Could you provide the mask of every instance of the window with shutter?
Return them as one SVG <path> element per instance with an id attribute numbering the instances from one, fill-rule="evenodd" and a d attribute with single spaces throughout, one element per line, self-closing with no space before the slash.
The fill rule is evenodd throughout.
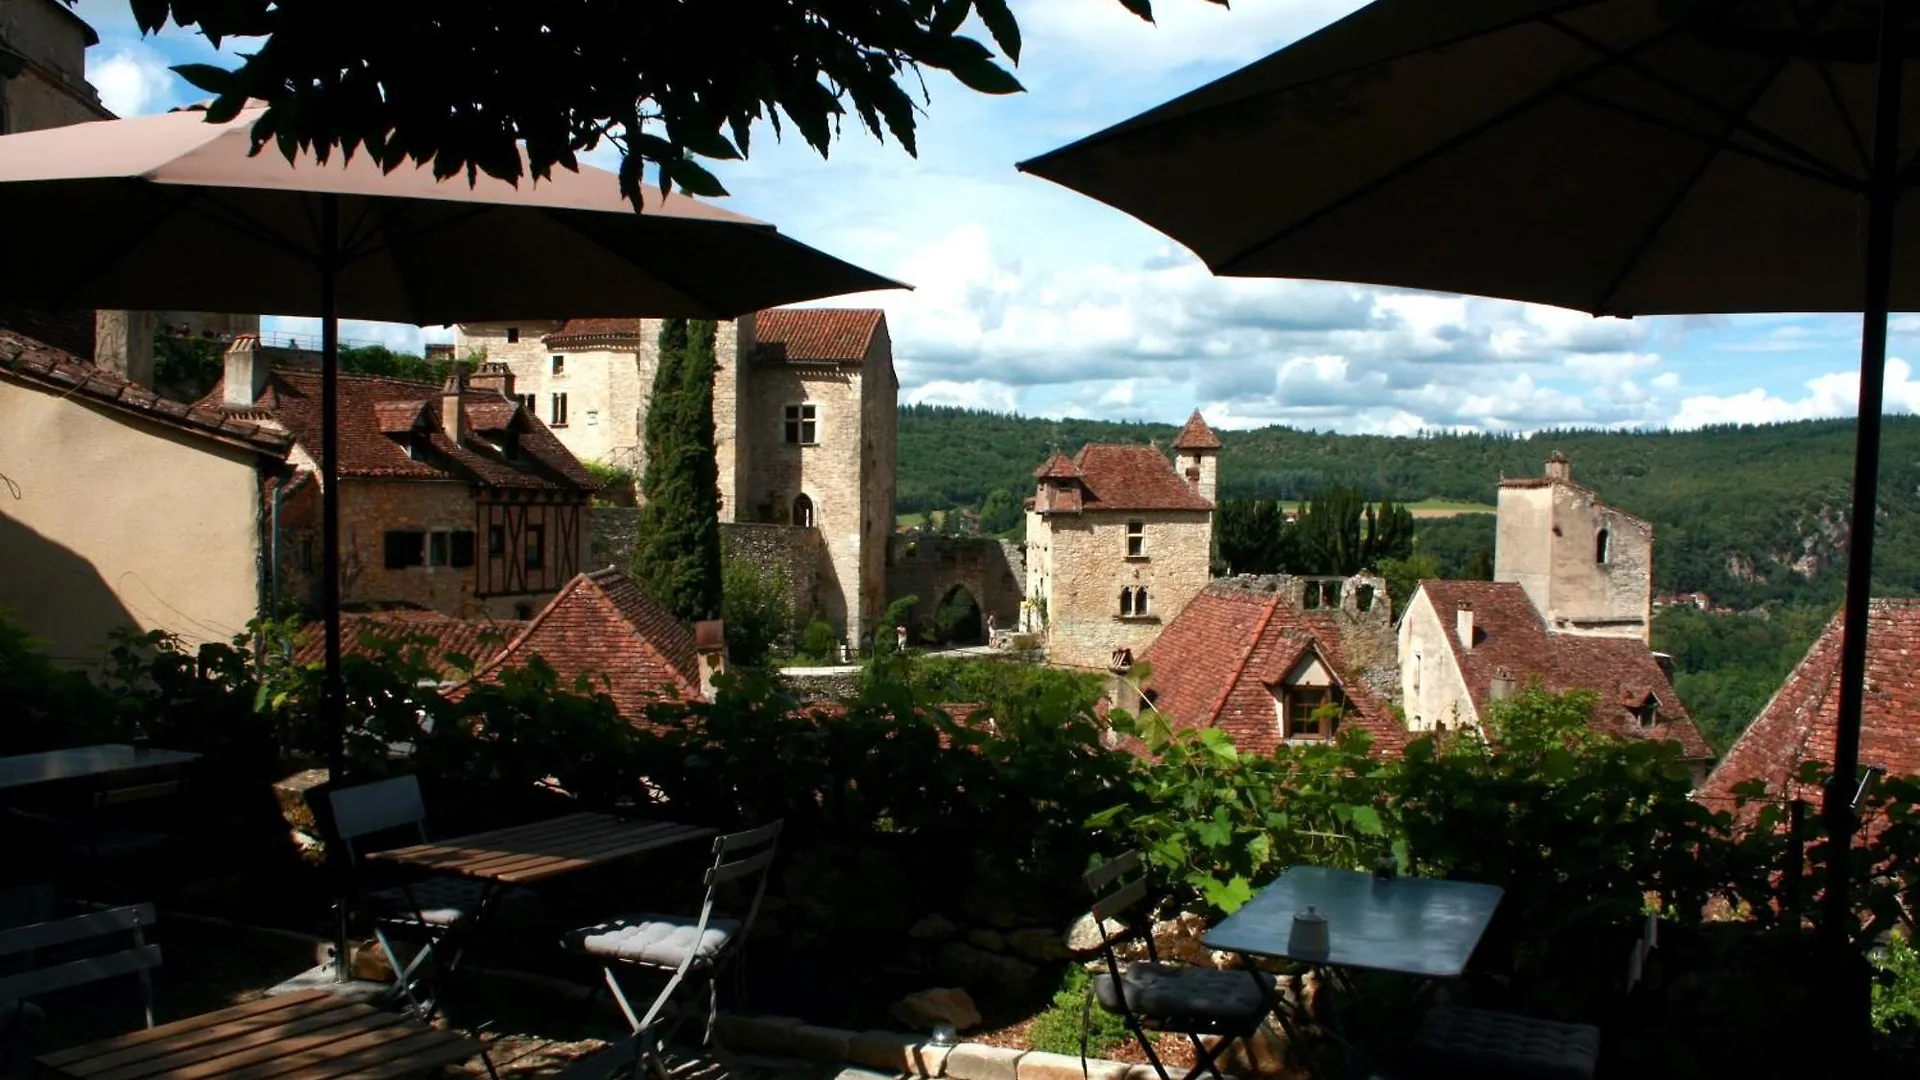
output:
<path id="1" fill-rule="evenodd" d="M 421 531 L 390 530 L 384 534 L 384 565 L 388 570 L 423 565 L 425 550 L 425 533 Z"/>

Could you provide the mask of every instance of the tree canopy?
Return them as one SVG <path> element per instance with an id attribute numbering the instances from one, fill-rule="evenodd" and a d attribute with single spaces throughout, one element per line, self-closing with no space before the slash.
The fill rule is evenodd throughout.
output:
<path id="1" fill-rule="evenodd" d="M 715 322 L 664 319 L 659 334 L 659 359 L 645 425 L 646 465 L 642 485 L 644 501 L 631 560 L 632 573 L 654 599 L 683 622 L 710 619 L 720 615 L 723 589 L 712 400 Z"/>
<path id="2" fill-rule="evenodd" d="M 621 189 L 638 207 L 646 166 L 656 166 L 661 185 L 701 195 L 725 194 L 716 179 L 694 159 L 745 158 L 754 123 L 765 118 L 779 135 L 789 126 L 824 157 L 850 114 L 870 134 L 916 153 L 917 111 L 928 100 L 923 71 L 944 70 L 975 92 L 1004 95 L 1024 89 L 1001 62 L 1019 62 L 1023 38 L 1007 0 L 730 0 L 726 3 L 637 0 L 534 4 L 495 0 L 411 0 L 403 4 L 348 0 L 130 0 L 141 29 L 156 33 L 171 21 L 218 44 L 234 36 L 261 40 L 236 69 L 187 64 L 175 70 L 215 98 L 208 119 L 231 119 L 253 98 L 268 105 L 252 132 L 256 145 L 273 144 L 290 159 L 302 149 L 366 153 L 387 168 L 431 162 L 436 176 L 547 177 L 555 165 L 574 169 L 580 154 L 608 142 L 622 154 Z M 1151 0 L 1116 0 L 1143 20 L 1152 18 Z M 961 32 L 973 17 L 993 46 Z"/>

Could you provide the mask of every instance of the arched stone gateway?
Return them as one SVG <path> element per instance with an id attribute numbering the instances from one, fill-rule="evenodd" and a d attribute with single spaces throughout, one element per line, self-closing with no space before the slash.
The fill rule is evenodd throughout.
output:
<path id="1" fill-rule="evenodd" d="M 974 596 L 965 585 L 955 584 L 945 595 L 934 609 L 932 615 L 936 640 L 943 645 L 975 645 L 986 643 L 984 613 Z"/>
<path id="2" fill-rule="evenodd" d="M 1013 629 L 1018 623 L 1026 563 L 1019 544 L 985 537 L 945 537 L 923 532 L 892 535 L 888 544 L 887 593 L 889 600 L 911 595 L 920 598 L 913 616 L 913 626 L 931 628 L 943 603 L 957 589 L 963 589 L 980 611 L 980 631 L 974 639 L 962 643 L 985 642 L 993 632 Z"/>

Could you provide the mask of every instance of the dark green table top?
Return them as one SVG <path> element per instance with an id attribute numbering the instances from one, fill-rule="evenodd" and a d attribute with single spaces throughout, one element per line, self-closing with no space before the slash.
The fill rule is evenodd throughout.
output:
<path id="1" fill-rule="evenodd" d="M 1212 950 L 1445 979 L 1461 975 L 1504 893 L 1500 887 L 1475 883 L 1404 877 L 1381 881 L 1369 874 L 1318 867 L 1294 867 L 1202 937 L 1202 943 Z M 1311 906 L 1327 919 L 1329 948 L 1324 954 L 1293 956 L 1287 951 L 1294 915 Z"/>

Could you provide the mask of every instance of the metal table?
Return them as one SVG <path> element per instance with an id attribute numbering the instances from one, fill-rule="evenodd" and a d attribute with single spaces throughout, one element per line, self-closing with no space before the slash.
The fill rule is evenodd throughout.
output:
<path id="1" fill-rule="evenodd" d="M 34 754 L 0 758 L 0 796 L 34 788 L 104 779 L 119 782 L 177 771 L 199 760 L 199 753 L 154 748 L 141 750 L 123 743 L 70 748 Z"/>
<path id="2" fill-rule="evenodd" d="M 1427 978 L 1460 977 L 1503 895 L 1501 887 L 1476 883 L 1401 877 L 1382 881 L 1364 873 L 1305 866 L 1292 868 L 1243 907 L 1204 935 L 1201 942 L 1209 949 L 1337 967 L 1392 972 Z M 1328 920 L 1329 946 L 1325 953 L 1295 956 L 1287 950 L 1293 917 L 1311 905 Z"/>

